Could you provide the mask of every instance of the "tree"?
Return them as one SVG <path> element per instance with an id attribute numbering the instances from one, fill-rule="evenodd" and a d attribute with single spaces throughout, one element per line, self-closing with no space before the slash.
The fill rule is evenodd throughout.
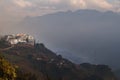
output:
<path id="1" fill-rule="evenodd" d="M 0 80 L 15 80 L 17 76 L 15 68 L 6 60 L 1 56 L 0 57 Z"/>

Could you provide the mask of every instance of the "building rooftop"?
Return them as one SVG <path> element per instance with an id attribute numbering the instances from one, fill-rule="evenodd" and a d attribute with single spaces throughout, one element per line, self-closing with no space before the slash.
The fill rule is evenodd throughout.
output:
<path id="1" fill-rule="evenodd" d="M 18 34 L 6 35 L 4 39 L 11 44 L 15 44 L 22 43 L 32 44 L 33 45 L 35 40 L 33 36 L 26 34 L 20 33 L 22 34 Z"/>

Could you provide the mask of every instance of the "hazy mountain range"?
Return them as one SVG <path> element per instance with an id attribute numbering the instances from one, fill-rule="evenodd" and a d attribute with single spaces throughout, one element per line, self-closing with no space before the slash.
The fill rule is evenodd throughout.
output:
<path id="1" fill-rule="evenodd" d="M 74 12 L 70 11 L 64 12 L 59 12 L 42 16 L 32 17 L 27 17 L 22 21 L 18 24 L 16 26 L 18 27 L 13 31 L 20 32 L 24 32 L 29 33 L 33 35 L 39 39 L 39 42 L 41 42 L 45 43 L 48 47 L 59 54 L 61 54 L 66 57 L 71 59 L 72 60 L 77 63 L 86 62 L 96 63 L 103 64 L 107 64 L 114 68 L 118 68 L 120 67 L 120 63 L 119 65 L 118 62 L 120 59 L 120 35 L 120 16 L 118 13 L 110 12 L 101 12 L 93 10 L 79 10 Z"/>

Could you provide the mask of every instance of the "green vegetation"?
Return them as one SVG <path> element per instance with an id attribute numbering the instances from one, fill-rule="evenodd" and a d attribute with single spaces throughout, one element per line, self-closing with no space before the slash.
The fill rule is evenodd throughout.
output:
<path id="1" fill-rule="evenodd" d="M 15 80 L 15 79 L 17 76 L 15 68 L 6 60 L 1 56 L 0 57 L 0 80 Z"/>
<path id="2" fill-rule="evenodd" d="M 23 72 L 18 68 L 9 63 L 5 58 L 4 60 L 4 57 L 0 55 L 0 80 L 37 80 L 37 78 L 34 74 L 30 73 L 27 73 Z"/>

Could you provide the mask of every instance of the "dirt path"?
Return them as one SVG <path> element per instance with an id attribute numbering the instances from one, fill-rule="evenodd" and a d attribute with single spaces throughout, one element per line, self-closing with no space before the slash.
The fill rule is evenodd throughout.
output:
<path id="1" fill-rule="evenodd" d="M 13 48 L 14 46 L 15 45 L 10 45 L 12 46 L 2 49 L 0 49 L 0 51 L 5 51 Z"/>

